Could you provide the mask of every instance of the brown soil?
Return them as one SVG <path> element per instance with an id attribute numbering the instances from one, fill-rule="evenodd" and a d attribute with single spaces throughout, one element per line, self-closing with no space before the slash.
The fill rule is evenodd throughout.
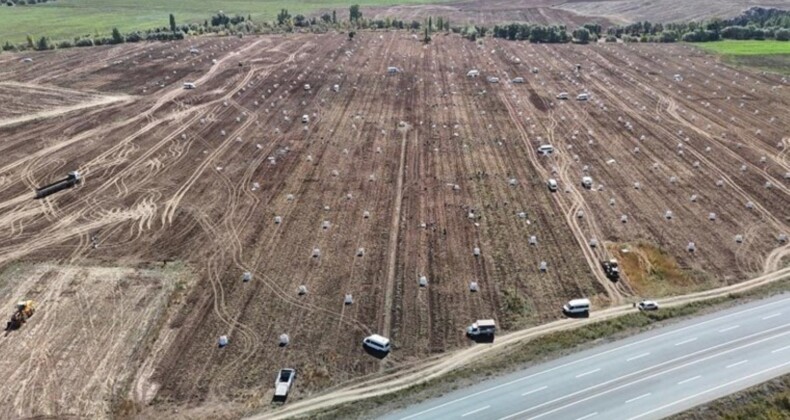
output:
<path id="1" fill-rule="evenodd" d="M 63 406 L 15 399 L 10 408 L 21 415 L 73 415 L 87 417 L 113 410 L 142 416 L 232 417 L 268 406 L 277 369 L 288 366 L 301 372 L 289 405 L 327 391 L 384 380 L 381 371 L 411 380 L 409 369 L 439 374 L 481 354 L 463 335 L 464 327 L 477 318 L 494 318 L 508 331 L 549 323 L 547 328 L 567 328 L 557 309 L 570 298 L 589 296 L 597 309 L 638 299 L 642 285 L 626 277 L 615 285 L 604 278 L 598 261 L 611 258 L 607 243 L 655 244 L 688 275 L 683 290 L 732 285 L 785 266 L 788 246 L 780 247 L 775 235 L 788 231 L 790 193 L 787 131 L 790 123 L 780 110 L 790 107 L 781 76 L 740 72 L 682 45 L 537 45 L 486 39 L 479 45 L 454 36 L 438 36 L 426 47 L 406 33 L 362 33 L 351 43 L 344 34 L 191 39 L 202 54 L 189 55 L 187 43 L 150 43 L 35 53 L 33 63 L 20 63 L 17 56 L 4 62 L 3 79 L 18 83 L 22 99 L 33 86 L 80 91 L 124 100 L 2 127 L 0 170 L 0 266 L 9 267 L 21 261 L 33 267 L 116 267 L 126 274 L 182 260 L 192 273 L 181 302 L 160 322 L 165 289 L 142 301 L 134 319 L 143 328 L 161 322 L 162 327 L 146 351 L 129 356 L 106 345 L 94 345 L 95 358 L 112 357 L 104 376 L 120 382 L 100 390 L 104 403 Z M 21 340 L 38 330 L 89 335 L 79 304 L 61 316 L 45 315 L 59 307 L 48 302 L 16 336 Z M 85 183 L 42 200 L 32 200 L 32 189 L 75 169 L 82 171 Z M 360 347 L 364 335 L 388 332 L 395 349 L 383 362 L 369 356 Z M 67 363 L 75 350 L 63 342 L 36 335 L 52 364 Z M 54 385 L 34 394 L 43 402 L 96 389 L 78 382 L 74 391 Z M 578 92 L 586 88 L 593 95 L 590 102 L 555 101 L 558 91 Z M 107 340 L 126 343 L 138 329 L 121 327 L 109 331 Z M 9 310 L 28 290 L 5 288 L 0 297 Z M 46 277 L 32 276 L 25 286 L 54 294 Z M 558 150 L 552 157 L 538 156 L 535 149 L 549 142 Z M 595 179 L 592 192 L 578 185 L 585 172 Z M 544 185 L 550 176 L 559 179 L 560 191 L 552 194 Z M 8 112 L 37 112 L 21 99 Z M 23 372 L 17 365 L 3 365 L 6 377 Z M 280 349 L 277 337 L 288 332 L 292 344 Z M 514 331 L 512 341 L 545 330 Z M 83 103 L 63 96 L 52 107 Z M 217 348 L 218 336 L 229 335 L 230 346 Z M 95 286 L 99 300 L 115 289 Z M 483 78 L 465 78 L 470 68 L 480 69 Z M 524 85 L 506 83 L 515 75 L 527 78 Z M 345 293 L 353 293 L 354 305 L 342 305 Z M 401 67 L 399 75 L 386 75 L 387 66 Z M 695 254 L 685 251 L 689 240 L 698 244 Z M 417 286 L 420 274 L 429 278 L 427 288 Z M 484 82 L 490 74 L 501 78 L 499 85 Z M 198 83 L 195 91 L 180 88 L 187 81 Z M 89 384 L 91 372 L 74 370 Z M 662 216 L 668 208 L 676 215 L 670 222 Z M 477 293 L 468 291 L 472 280 L 480 285 Z M 130 371 L 116 374 L 124 359 Z M 299 285 L 307 286 L 308 295 L 297 295 Z M 548 262 L 548 273 L 538 270 L 541 261 Z M 240 281 L 247 270 L 253 281 Z M 535 234 L 538 246 L 526 243 Z"/>

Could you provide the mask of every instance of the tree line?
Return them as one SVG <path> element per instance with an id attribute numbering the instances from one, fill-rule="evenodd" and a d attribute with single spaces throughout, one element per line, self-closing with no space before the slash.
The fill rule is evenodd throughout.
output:
<path id="1" fill-rule="evenodd" d="M 388 17 L 383 19 L 366 19 L 358 4 L 348 8 L 348 20 L 338 20 L 337 11 L 310 18 L 299 14 L 292 16 L 287 9 L 281 9 L 273 22 L 254 22 L 251 16 L 227 15 L 221 12 L 199 23 L 177 25 L 174 14 L 169 14 L 169 26 L 125 33 L 114 27 L 110 36 L 86 35 L 67 40 L 54 41 L 45 36 L 35 39 L 29 36 L 25 43 L 15 45 L 7 42 L 1 47 L 3 51 L 42 50 L 147 41 L 161 41 L 180 40 L 189 35 L 199 35 L 209 33 L 240 36 L 244 34 L 300 31 L 323 32 L 331 29 L 348 31 L 349 38 L 353 37 L 356 29 L 399 29 L 423 32 L 423 41 L 429 43 L 434 32 L 453 32 L 473 41 L 488 35 L 497 38 L 526 41 L 537 43 L 581 43 L 596 42 L 602 37 L 611 42 L 620 40 L 626 42 L 705 42 L 723 39 L 772 39 L 790 41 L 790 12 L 769 8 L 754 7 L 733 18 L 663 24 L 646 21 L 609 27 L 605 32 L 600 24 L 586 24 L 572 30 L 562 25 L 538 25 L 526 23 L 513 23 L 494 26 L 490 29 L 484 26 L 472 25 L 454 28 L 446 17 L 429 17 L 422 22 L 414 20 L 408 21 Z M 41 3 L 47 0 L 34 0 Z"/>

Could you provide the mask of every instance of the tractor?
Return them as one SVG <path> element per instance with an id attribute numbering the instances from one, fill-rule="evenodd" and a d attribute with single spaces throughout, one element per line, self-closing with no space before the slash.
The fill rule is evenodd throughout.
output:
<path id="1" fill-rule="evenodd" d="M 10 331 L 19 329 L 35 312 L 35 302 L 32 300 L 28 300 L 24 301 L 19 301 L 17 304 L 15 313 L 11 317 L 10 322 L 9 320 L 6 327 L 6 331 Z"/>

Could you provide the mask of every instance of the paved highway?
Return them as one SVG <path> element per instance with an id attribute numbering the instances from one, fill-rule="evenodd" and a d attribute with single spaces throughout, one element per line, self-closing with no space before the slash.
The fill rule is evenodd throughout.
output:
<path id="1" fill-rule="evenodd" d="M 388 415 L 384 419 L 558 419 L 584 420 L 613 419 L 659 419 L 790 372 L 790 293 L 768 299 L 754 302 L 637 335 L 474 385 Z"/>

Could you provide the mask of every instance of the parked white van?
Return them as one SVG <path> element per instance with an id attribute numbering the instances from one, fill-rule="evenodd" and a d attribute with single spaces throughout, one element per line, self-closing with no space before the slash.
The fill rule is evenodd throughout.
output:
<path id="1" fill-rule="evenodd" d="M 569 96 L 567 92 L 561 92 L 555 97 L 558 99 L 562 100 L 566 100 L 570 97 Z"/>
<path id="2" fill-rule="evenodd" d="M 525 81 L 523 77 L 514 77 L 516 78 L 512 79 L 512 83 L 517 84 L 521 84 L 525 83 Z"/>
<path id="3" fill-rule="evenodd" d="M 374 334 L 367 337 L 363 340 L 363 345 L 374 350 L 387 353 L 390 352 L 391 348 L 390 340 L 387 338 L 377 334 Z"/>
<path id="4" fill-rule="evenodd" d="M 553 192 L 556 192 L 558 188 L 558 184 L 556 180 L 552 178 L 547 181 L 547 185 L 549 190 Z"/>
<path id="5" fill-rule="evenodd" d="M 490 319 L 483 320 L 478 320 L 467 328 L 467 334 L 471 336 L 480 336 L 487 335 L 494 336 L 496 329 L 496 325 L 494 320 Z"/>
<path id="6" fill-rule="evenodd" d="M 302 123 L 309 123 L 309 116 L 308 114 L 304 114 L 302 117 Z"/>
<path id="7" fill-rule="evenodd" d="M 575 299 L 571 300 L 563 306 L 563 312 L 570 314 L 579 314 L 588 313 L 590 309 L 590 303 L 589 299 L 584 298 L 582 299 Z"/>
<path id="8" fill-rule="evenodd" d="M 537 150 L 539 154 L 544 155 L 549 155 L 553 153 L 555 148 L 551 145 L 540 145 Z"/>
<path id="9" fill-rule="evenodd" d="M 578 95 L 576 99 L 579 101 L 585 101 L 589 100 L 589 94 L 587 93 L 582 93 Z"/>
<path id="10" fill-rule="evenodd" d="M 583 176 L 582 179 L 581 183 L 584 188 L 588 189 L 592 189 L 593 181 L 591 177 L 589 176 Z"/>
<path id="11" fill-rule="evenodd" d="M 479 71 L 474 69 L 469 71 L 468 70 L 467 77 L 471 78 L 475 78 L 479 76 Z"/>
<path id="12" fill-rule="evenodd" d="M 196 88 L 196 84 L 195 83 L 187 82 L 188 83 L 184 83 L 183 86 L 184 89 L 194 89 Z"/>

